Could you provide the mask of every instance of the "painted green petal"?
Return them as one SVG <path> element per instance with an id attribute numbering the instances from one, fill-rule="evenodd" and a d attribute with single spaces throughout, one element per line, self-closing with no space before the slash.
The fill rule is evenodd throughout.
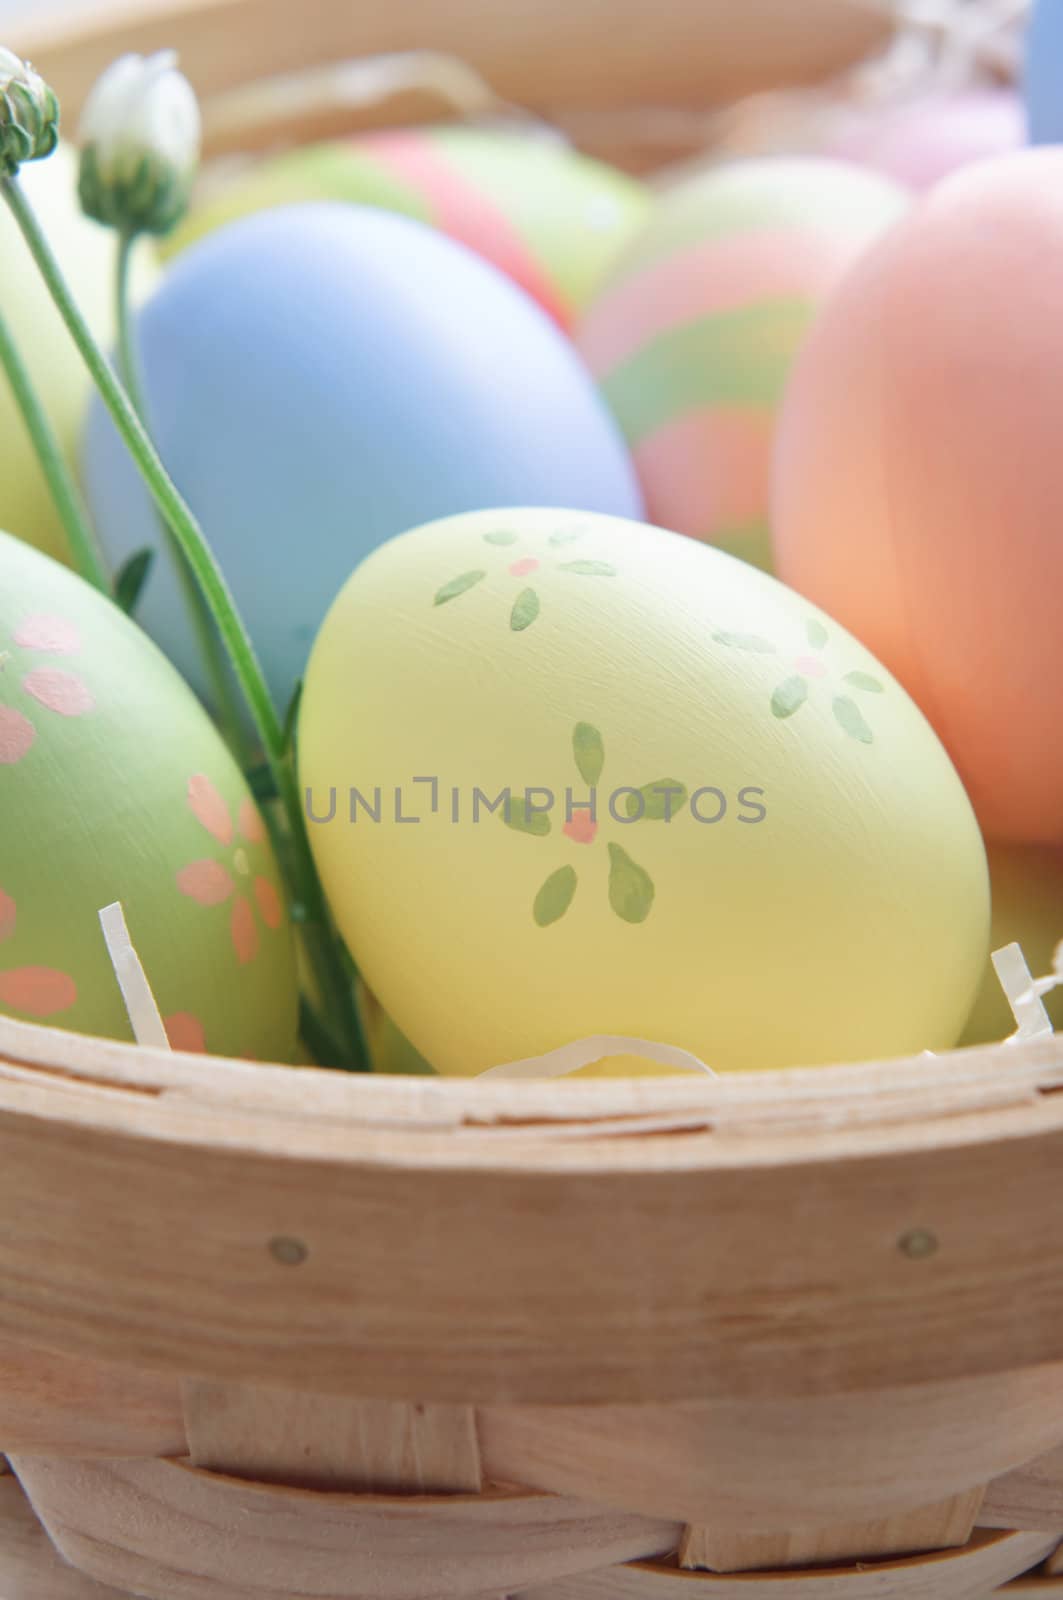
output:
<path id="1" fill-rule="evenodd" d="M 776 688 L 771 698 L 771 709 L 774 716 L 780 719 L 791 717 L 804 703 L 808 694 L 807 681 L 799 674 L 787 679 Z"/>
<path id="2" fill-rule="evenodd" d="M 510 617 L 511 630 L 517 632 L 525 630 L 536 620 L 540 612 L 540 602 L 536 590 L 526 587 L 517 597 L 513 605 Z"/>
<path id="3" fill-rule="evenodd" d="M 572 744 L 576 764 L 583 781 L 593 787 L 599 780 L 604 764 L 604 746 L 602 736 L 598 729 L 588 723 L 580 722 L 574 727 Z"/>
<path id="4" fill-rule="evenodd" d="M 458 597 L 484 579 L 487 575 L 485 570 L 477 569 L 461 574 L 442 586 L 437 592 L 434 599 L 434 605 L 438 606 L 446 603 Z"/>
<path id="5" fill-rule="evenodd" d="M 525 833 L 538 837 L 543 837 L 551 833 L 551 821 L 549 815 L 543 811 L 533 810 L 529 814 L 525 799 L 521 796 L 512 796 L 509 802 L 508 809 L 504 806 L 498 813 L 505 825 L 516 831 Z"/>
<path id="6" fill-rule="evenodd" d="M 759 653 L 775 653 L 775 646 L 769 641 L 755 634 L 720 631 L 713 634 L 714 640 L 729 646 Z"/>
<path id="7" fill-rule="evenodd" d="M 849 736 L 862 743 L 870 745 L 873 741 L 873 734 L 856 703 L 847 697 L 839 696 L 833 700 L 833 712 L 838 723 Z"/>
<path id="8" fill-rule="evenodd" d="M 536 895 L 533 907 L 533 917 L 538 926 L 545 927 L 559 920 L 565 913 L 573 900 L 577 886 L 577 874 L 572 866 L 565 865 L 550 875 L 545 881 Z"/>
<path id="9" fill-rule="evenodd" d="M 816 619 L 809 618 L 806 624 L 806 631 L 809 644 L 816 649 L 821 649 L 828 643 L 828 633 L 823 624 Z"/>
<path id="10" fill-rule="evenodd" d="M 652 907 L 655 891 L 654 884 L 646 871 L 635 863 L 620 846 L 610 842 L 608 847 L 610 859 L 609 894 L 610 905 L 618 917 L 631 924 L 639 924 L 646 920 Z"/>
<path id="11" fill-rule="evenodd" d="M 685 804 L 688 796 L 686 787 L 673 779 L 662 778 L 643 786 L 639 791 L 644 801 L 644 808 L 640 811 L 635 795 L 629 794 L 626 801 L 626 810 L 628 817 L 644 821 L 673 820 Z"/>
<path id="12" fill-rule="evenodd" d="M 510 546 L 517 542 L 517 533 L 503 530 L 489 532 L 483 535 L 484 542 L 496 546 Z"/>
<path id="13" fill-rule="evenodd" d="M 844 681 L 866 692 L 884 693 L 884 686 L 881 681 L 869 674 L 861 671 L 853 671 L 845 674 Z"/>
<path id="14" fill-rule="evenodd" d="M 549 537 L 548 542 L 551 546 L 557 547 L 570 544 L 584 537 L 586 530 L 582 529 L 557 531 Z"/>
<path id="15" fill-rule="evenodd" d="M 617 575 L 617 569 L 611 564 L 595 560 L 576 560 L 559 564 L 559 570 L 584 575 L 613 576 Z"/>

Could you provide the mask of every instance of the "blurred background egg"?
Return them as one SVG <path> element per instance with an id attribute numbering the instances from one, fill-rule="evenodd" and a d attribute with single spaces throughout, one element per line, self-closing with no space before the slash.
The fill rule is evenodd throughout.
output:
<path id="1" fill-rule="evenodd" d="M 1063 151 L 1045 149 L 979 163 L 945 180 L 855 268 L 817 324 L 791 383 L 780 430 L 774 527 L 778 574 L 848 627 L 895 673 L 934 724 L 965 780 L 985 832 L 995 838 L 1063 843 L 1063 746 L 1056 735 L 1063 712 L 1063 634 L 1059 622 L 1063 551 L 1059 530 L 1063 470 L 1057 423 L 1063 336 Z"/>
<path id="2" fill-rule="evenodd" d="M 731 163 L 687 179 L 662 194 L 643 233 L 636 239 L 577 331 L 578 342 L 633 453 L 649 516 L 654 522 L 715 544 L 759 566 L 770 566 L 768 515 L 770 464 L 776 414 L 793 359 L 819 307 L 855 257 L 902 213 L 906 198 L 890 181 L 856 166 L 813 158 L 772 158 Z"/>
<path id="3" fill-rule="evenodd" d="M 524 288 L 556 321 L 566 328 L 592 297 L 615 258 L 649 213 L 649 195 L 643 184 L 547 135 L 456 126 L 388 131 L 293 150 L 263 160 L 248 173 L 229 179 L 195 209 L 169 248 L 178 249 L 236 217 L 283 204 L 314 200 L 349 201 L 402 213 L 433 226 L 478 253 Z"/>
<path id="4" fill-rule="evenodd" d="M 1063 3 L 1059 0 L 1034 0 L 1027 26 L 1024 63 L 1024 88 L 1029 139 L 1033 144 L 1055 144 L 1063 142 Z"/>
<path id="5" fill-rule="evenodd" d="M 914 190 L 923 190 L 970 162 L 1009 153 L 1025 143 L 1026 119 L 1020 96 L 1010 88 L 981 86 L 951 93 L 935 92 L 895 105 L 853 109 L 830 142 L 828 154 L 873 168 Z"/>
<path id="6" fill-rule="evenodd" d="M 76 460 L 78 436 L 91 384 L 84 365 L 43 284 L 7 206 L 0 207 L 0 298 L 5 318 L 59 440 L 72 466 Z M 113 331 L 112 300 L 115 241 L 112 234 L 82 216 L 76 193 L 77 161 L 70 149 L 62 144 L 49 158 L 24 164 L 19 179 L 61 264 L 78 302 L 98 339 L 109 341 Z M 0 371 L 0 526 L 57 557 L 68 559 L 65 535 L 5 377 Z M 136 253 L 134 288 L 141 295 L 156 276 L 149 252 Z"/>
<path id="7" fill-rule="evenodd" d="M 1051 973 L 1055 948 L 1063 939 L 1063 849 L 992 842 L 987 846 L 992 902 L 990 948 L 995 951 L 1015 941 L 1021 945 L 1029 969 L 1035 978 Z M 960 1041 L 963 1045 L 998 1042 L 1015 1031 L 1016 1024 L 992 964 L 988 961 L 979 994 Z M 1044 995 L 1043 1002 L 1056 1030 L 1063 1028 L 1063 988 Z"/>
<path id="8" fill-rule="evenodd" d="M 317 628 L 352 566 L 381 541 L 432 516 L 499 503 L 558 504 L 637 515 L 640 495 L 624 445 L 568 339 L 522 291 L 462 246 L 417 222 L 370 208 L 324 204 L 283 208 L 240 220 L 201 242 L 177 261 L 139 319 L 148 401 L 160 452 L 199 517 L 241 606 L 279 706 L 287 705 Z M 152 507 L 103 408 L 95 403 L 84 448 L 84 478 L 103 544 L 115 566 L 160 538 Z M 203 687 L 195 646 L 168 560 L 159 560 L 150 578 L 137 616 L 192 682 Z"/>
<path id="9" fill-rule="evenodd" d="M 294 1060 L 297 1000 L 293 947 L 282 887 L 264 825 L 236 765 L 198 702 L 158 650 L 118 608 L 72 573 L 9 535 L 0 534 L 0 1011 L 26 1020 L 123 1040 L 133 1037 L 97 919 L 100 908 L 119 900 L 173 1044 L 178 1049 L 283 1061 Z"/>
<path id="10" fill-rule="evenodd" d="M 331 610 L 313 649 L 300 715 L 299 754 L 315 855 L 334 914 L 369 987 L 413 1047 L 442 1074 L 470 1074 L 601 1032 L 685 1047 L 719 1071 L 886 1056 L 952 1044 L 967 1018 L 987 955 L 988 901 L 984 849 L 970 806 L 938 739 L 901 687 L 835 622 L 773 579 L 701 543 L 628 521 L 570 511 L 521 509 L 456 516 L 385 543 L 358 567 Z"/>

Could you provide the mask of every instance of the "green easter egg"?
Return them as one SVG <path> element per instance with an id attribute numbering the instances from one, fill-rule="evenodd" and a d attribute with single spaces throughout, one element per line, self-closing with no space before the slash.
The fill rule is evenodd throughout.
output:
<path id="1" fill-rule="evenodd" d="M 81 579 L 10 535 L 0 533 L 0 1013 L 89 1034 L 130 1040 L 132 1033 L 100 929 L 98 910 L 118 900 L 175 1048 L 279 1061 L 293 1060 L 298 1006 L 295 959 L 284 889 L 261 816 L 235 762 L 188 686 L 135 624 Z"/>
<path id="2" fill-rule="evenodd" d="M 6 206 L 0 206 L 0 307 L 70 466 L 75 467 L 79 433 L 90 388 L 89 376 Z M 19 175 L 21 184 L 57 256 L 79 304 L 97 338 L 109 344 L 114 336 L 113 283 L 115 242 L 112 233 L 81 215 L 76 192 L 77 164 L 74 152 L 62 145 L 47 159 L 26 164 Z M 61 559 L 70 559 L 65 535 L 20 415 L 4 376 L 0 371 L 0 527 Z M 134 285 L 137 299 L 153 284 L 157 272 L 150 249 L 144 246 L 136 255 Z"/>

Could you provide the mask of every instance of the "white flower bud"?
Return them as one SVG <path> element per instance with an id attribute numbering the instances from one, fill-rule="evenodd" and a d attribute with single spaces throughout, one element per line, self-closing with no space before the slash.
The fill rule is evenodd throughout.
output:
<path id="1" fill-rule="evenodd" d="M 30 64 L 5 48 L 0 47 L 0 176 L 9 176 L 15 173 L 22 162 L 41 158 L 50 154 L 58 142 L 59 106 L 54 93 Z"/>
<path id="2" fill-rule="evenodd" d="M 197 98 L 186 78 L 177 70 L 177 54 L 165 50 L 149 57 L 130 54 L 117 59 L 99 78 L 85 103 L 79 133 L 82 150 L 79 190 L 83 210 L 98 221 L 128 231 L 168 232 L 184 214 L 199 158 L 201 127 Z"/>

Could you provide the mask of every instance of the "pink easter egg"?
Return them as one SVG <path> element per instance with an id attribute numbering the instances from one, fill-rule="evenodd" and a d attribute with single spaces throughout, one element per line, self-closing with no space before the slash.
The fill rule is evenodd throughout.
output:
<path id="1" fill-rule="evenodd" d="M 818 323 L 797 364 L 781 418 L 774 501 L 774 535 L 778 574 L 853 631 L 898 677 L 931 720 L 964 777 L 984 830 L 993 837 L 1063 843 L 1063 630 L 1058 613 L 1063 586 L 1063 449 L 1060 442 L 1060 398 L 1063 373 L 1063 150 L 1042 148 L 979 164 L 947 179 L 857 265 Z"/>
<path id="2" fill-rule="evenodd" d="M 868 166 L 916 190 L 924 190 L 969 163 L 1017 151 L 1025 142 L 1025 118 L 1020 98 L 1010 89 L 983 88 L 950 95 L 937 95 L 884 110 L 880 108 L 859 112 L 829 144 L 829 154 Z"/>

